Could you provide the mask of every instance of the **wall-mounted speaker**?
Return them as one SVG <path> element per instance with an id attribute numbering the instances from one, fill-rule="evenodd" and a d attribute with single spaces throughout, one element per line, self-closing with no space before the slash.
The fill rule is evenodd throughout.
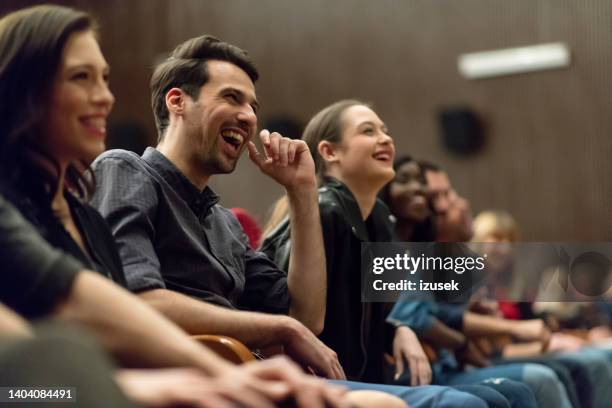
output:
<path id="1" fill-rule="evenodd" d="M 449 107 L 441 109 L 438 115 L 438 119 L 443 146 L 451 152 L 460 155 L 469 155 L 478 152 L 484 144 L 484 135 L 482 123 L 474 111 L 467 107 Z"/>

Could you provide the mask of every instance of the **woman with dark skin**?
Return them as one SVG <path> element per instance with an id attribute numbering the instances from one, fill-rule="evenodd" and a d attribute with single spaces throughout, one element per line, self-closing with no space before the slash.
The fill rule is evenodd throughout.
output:
<path id="1" fill-rule="evenodd" d="M 405 155 L 397 158 L 394 163 L 395 176 L 392 181 L 384 187 L 379 196 L 387 205 L 396 218 L 396 227 L 395 232 L 398 239 L 407 242 L 427 242 L 435 240 L 434 224 L 432 220 L 433 213 L 430 208 L 426 195 L 427 189 L 426 183 L 418 163 L 409 156 Z"/>

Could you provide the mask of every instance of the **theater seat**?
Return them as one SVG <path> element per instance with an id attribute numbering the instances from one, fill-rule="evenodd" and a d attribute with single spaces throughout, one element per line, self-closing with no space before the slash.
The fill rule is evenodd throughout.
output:
<path id="1" fill-rule="evenodd" d="M 246 362 L 255 360 L 255 358 L 249 349 L 244 344 L 237 340 L 227 336 L 211 335 L 198 335 L 196 336 L 192 336 L 195 340 L 206 346 L 225 359 L 236 364 L 241 364 Z"/>

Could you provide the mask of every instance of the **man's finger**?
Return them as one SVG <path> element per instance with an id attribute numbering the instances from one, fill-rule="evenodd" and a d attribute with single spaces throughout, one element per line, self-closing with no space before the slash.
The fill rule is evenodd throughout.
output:
<path id="1" fill-rule="evenodd" d="M 421 385 L 430 385 L 432 380 L 432 373 L 431 368 L 428 361 L 423 361 L 421 362 L 422 372 L 422 378 Z"/>
<path id="2" fill-rule="evenodd" d="M 427 385 L 427 378 L 426 380 L 427 375 L 426 371 L 427 371 L 426 367 L 423 361 L 422 360 L 418 360 L 416 361 L 417 371 L 417 385 Z"/>
<path id="3" fill-rule="evenodd" d="M 274 408 L 274 404 L 268 399 L 263 396 L 258 392 L 256 392 L 246 389 L 241 390 L 241 391 L 228 396 L 237 402 L 246 407 L 253 408 Z"/>
<path id="4" fill-rule="evenodd" d="M 423 385 L 427 385 L 431 384 L 432 380 L 432 372 L 431 367 L 428 361 L 426 361 L 421 363 L 424 367 L 424 380 Z"/>
<path id="5" fill-rule="evenodd" d="M 308 408 L 313 407 L 320 408 L 324 408 L 324 404 L 321 397 L 317 391 L 310 385 L 306 384 L 302 384 L 300 388 L 296 390 L 295 397 L 296 402 L 298 407 L 303 408 Z"/>
<path id="6" fill-rule="evenodd" d="M 341 380 L 345 379 L 343 373 L 342 367 L 341 366 L 338 362 L 334 362 L 333 365 L 335 375 L 335 379 Z"/>
<path id="7" fill-rule="evenodd" d="M 338 360 L 338 363 L 337 363 L 340 373 L 340 379 L 342 380 L 346 380 L 347 378 L 342 366 Z"/>
<path id="8" fill-rule="evenodd" d="M 418 361 L 415 357 L 410 357 L 409 360 L 409 364 L 408 368 L 410 372 L 411 382 L 411 386 L 415 386 L 419 385 L 418 383 L 419 377 L 418 379 L 419 371 L 418 373 L 419 367 Z"/>
<path id="9" fill-rule="evenodd" d="M 339 379 L 334 369 L 333 365 L 329 364 L 325 364 L 321 367 L 321 371 L 324 373 L 325 377 L 332 379 Z"/>
<path id="10" fill-rule="evenodd" d="M 270 134 L 270 147 L 269 156 L 275 160 L 277 162 L 280 158 L 280 143 L 281 137 L 279 133 L 275 132 L 274 132 Z"/>
<path id="11" fill-rule="evenodd" d="M 326 387 L 324 390 L 324 398 L 328 405 L 335 408 L 343 408 L 347 406 L 347 403 L 345 403 L 345 396 L 348 390 L 343 387 Z"/>
<path id="12" fill-rule="evenodd" d="M 394 379 L 397 380 L 400 376 L 404 370 L 404 362 L 401 353 L 396 353 L 395 360 L 395 374 Z"/>
<path id="13" fill-rule="evenodd" d="M 263 166 L 266 160 L 263 154 L 260 153 L 255 145 L 252 141 L 249 141 L 247 145 L 249 158 L 260 168 Z"/>
<path id="14" fill-rule="evenodd" d="M 183 404 L 195 407 L 196 408 L 231 408 L 235 406 L 233 402 L 215 395 L 207 394 L 207 395 L 197 399 L 198 400 L 184 401 L 176 401 L 175 404 Z"/>
<path id="15" fill-rule="evenodd" d="M 298 144 L 293 141 L 292 140 L 289 144 L 288 153 L 288 164 L 292 164 L 294 162 L 296 154 Z"/>
<path id="16" fill-rule="evenodd" d="M 270 133 L 267 129 L 263 129 L 259 134 L 261 142 L 263 147 L 264 153 L 266 159 L 270 157 L 270 151 L 271 147 L 270 146 L 271 142 L 270 137 Z"/>
<path id="17" fill-rule="evenodd" d="M 288 396 L 291 390 L 289 384 L 286 383 L 290 381 L 286 379 L 280 380 L 262 380 L 256 379 L 251 385 L 254 389 L 262 393 L 269 398 L 276 401 L 280 400 Z"/>
<path id="18" fill-rule="evenodd" d="M 289 162 L 288 157 L 288 153 L 290 142 L 290 140 L 285 138 L 281 138 L 279 142 L 279 159 L 281 166 L 287 166 Z"/>

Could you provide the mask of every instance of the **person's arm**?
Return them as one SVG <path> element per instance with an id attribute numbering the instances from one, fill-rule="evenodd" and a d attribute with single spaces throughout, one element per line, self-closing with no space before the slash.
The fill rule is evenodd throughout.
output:
<path id="1" fill-rule="evenodd" d="M 316 188 L 302 190 L 298 188 L 293 190 L 287 189 L 290 211 L 292 244 L 288 274 L 288 284 L 292 299 L 290 310 L 290 315 L 301 321 L 316 334 L 320 334 L 323 330 L 326 304 L 326 292 L 327 288 L 326 279 L 325 254 L 321 237 L 322 233 L 319 217 L 318 195 Z"/>
<path id="2" fill-rule="evenodd" d="M 231 390 L 228 394 L 242 393 L 245 400 L 263 399 L 258 394 L 277 399 L 279 386 L 268 380 L 279 380 L 291 386 L 287 390 L 298 397 L 302 392 L 299 387 L 309 387 L 309 379 L 305 376 L 288 361 L 282 360 L 263 365 L 249 366 L 234 366 L 188 336 L 174 324 L 132 294 L 96 273 L 84 271 L 77 275 L 71 293 L 63 304 L 59 305 L 54 315 L 90 329 L 104 348 L 113 354 L 126 366 L 153 367 L 191 367 L 199 369 L 208 375 L 214 376 Z M 287 352 L 303 364 L 307 360 L 317 372 L 335 379 L 341 379 L 345 377 L 334 353 L 323 345 L 308 329 L 295 322 L 296 326 L 301 328 L 301 333 L 285 345 Z M 314 397 L 319 400 L 336 401 L 340 399 L 333 389 L 322 383 L 313 387 L 321 394 Z"/>
<path id="3" fill-rule="evenodd" d="M 447 348 L 454 350 L 461 349 L 465 344 L 467 340 L 466 336 L 462 333 L 455 330 L 447 326 L 436 318 L 433 318 L 429 327 L 422 335 L 424 339 L 437 346 Z"/>
<path id="4" fill-rule="evenodd" d="M 395 363 L 395 380 L 404 372 L 404 363 L 409 368 L 411 376 L 411 386 L 426 385 L 430 385 L 432 378 L 432 372 L 430 363 L 415 333 L 408 326 L 400 326 L 395 329 L 393 344 L 393 355 Z"/>
<path id="5" fill-rule="evenodd" d="M 195 335 L 200 334 L 216 334 L 225 335 L 236 338 L 251 348 L 261 348 L 277 344 L 282 344 L 287 338 L 297 334 L 291 333 L 296 330 L 297 322 L 287 316 L 266 314 L 247 311 L 239 311 L 215 305 L 195 299 L 183 294 L 165 289 L 156 289 L 139 293 L 139 297 L 144 300 L 179 326 L 188 333 Z"/>
<path id="6" fill-rule="evenodd" d="M 433 345 L 453 349 L 457 349 L 461 347 L 465 344 L 466 338 L 462 333 L 449 327 L 436 317 L 433 309 L 435 305 L 430 301 L 413 300 L 409 301 L 400 300 L 396 302 L 392 310 L 387 318 L 387 322 L 395 327 L 406 326 L 413 330 L 420 339 L 430 341 Z"/>
<path id="7" fill-rule="evenodd" d="M 28 337 L 32 336 L 32 331 L 30 325 L 25 320 L 9 309 L 0 303 L 0 336 L 23 337 Z"/>
<path id="8" fill-rule="evenodd" d="M 463 322 L 463 332 L 469 337 L 481 337 L 507 335 L 511 336 L 520 341 L 538 341 L 546 344 L 550 339 L 550 332 L 543 320 L 537 319 L 518 321 L 510 320 L 492 316 L 483 315 L 471 312 L 465 312 Z"/>
<path id="9" fill-rule="evenodd" d="M 336 353 L 322 343 L 303 325 L 299 321 L 287 316 L 266 314 L 253 312 L 232 310 L 200 301 L 179 293 L 164 289 L 157 289 L 140 293 L 140 297 L 190 334 L 218 334 L 233 337 L 245 343 L 250 347 L 264 347 L 272 345 L 281 345 L 285 347 L 285 352 L 304 366 L 310 366 L 322 375 L 332 378 L 341 379 L 345 377 L 342 369 L 338 361 Z"/>
<path id="10" fill-rule="evenodd" d="M 451 349 L 459 359 L 478 366 L 484 366 L 488 364 L 486 357 L 482 354 L 473 342 L 463 333 L 448 326 L 446 323 L 439 319 L 436 313 L 441 313 L 437 309 L 436 304 L 430 301 L 398 301 L 387 318 L 387 322 L 396 326 L 404 325 L 410 327 L 417 335 L 419 339 L 425 340 L 436 346 Z M 443 317 L 449 318 L 450 315 L 442 313 Z M 455 318 L 448 320 L 458 320 Z"/>
<path id="11" fill-rule="evenodd" d="M 64 302 L 57 306 L 54 315 L 59 318 L 77 323 L 92 330 L 103 346 L 128 366 L 159 367 L 187 366 L 199 368 L 209 374 L 217 374 L 228 367 L 228 363 L 191 339 L 175 325 L 157 313 L 150 307 L 133 295 L 95 272 L 83 271 L 75 279 L 72 290 Z"/>
<path id="12" fill-rule="evenodd" d="M 70 292 L 75 277 L 83 267 L 79 262 L 62 252 L 50 246 L 40 235 L 36 230 L 11 203 L 0 196 L 0 266 L 0 299 L 8 308 L 27 318 L 43 317 L 56 304 Z"/>
<path id="13" fill-rule="evenodd" d="M 260 134 L 264 149 L 264 154 L 259 153 L 253 143 L 249 142 L 249 156 L 262 172 L 271 177 L 286 189 L 290 208 L 292 244 L 288 275 L 288 285 L 291 296 L 290 315 L 303 323 L 317 335 L 323 330 L 325 314 L 327 285 L 323 241 L 319 215 L 318 197 L 314 164 L 312 157 L 306 143 L 300 140 L 292 140 L 264 130 Z"/>

